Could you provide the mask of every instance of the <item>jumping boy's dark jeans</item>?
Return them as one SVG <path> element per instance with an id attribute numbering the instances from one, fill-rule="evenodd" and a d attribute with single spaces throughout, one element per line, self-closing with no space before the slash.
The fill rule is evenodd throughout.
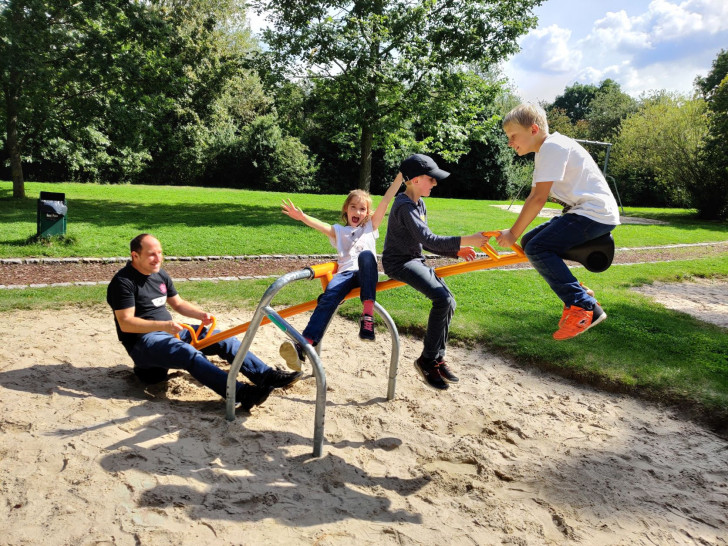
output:
<path id="1" fill-rule="evenodd" d="M 613 230 L 615 226 L 600 223 L 581 215 L 568 213 L 553 218 L 529 231 L 521 239 L 521 245 L 530 262 L 560 299 L 568 306 L 574 305 L 589 310 L 594 308 L 596 300 L 587 294 L 559 254 L 568 249 L 601 236 Z"/>
<path id="2" fill-rule="evenodd" d="M 386 272 L 389 277 L 403 282 L 425 295 L 433 302 L 429 317 L 422 355 L 423 360 L 441 360 L 445 358 L 447 340 L 449 335 L 449 326 L 456 307 L 456 303 L 453 295 L 442 279 L 436 276 L 434 269 L 426 265 L 423 259 L 416 259 L 408 261 L 400 268 Z"/>

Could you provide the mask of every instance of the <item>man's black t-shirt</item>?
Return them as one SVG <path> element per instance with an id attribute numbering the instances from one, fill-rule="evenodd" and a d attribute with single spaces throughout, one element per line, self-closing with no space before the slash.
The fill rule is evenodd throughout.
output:
<path id="1" fill-rule="evenodd" d="M 109 284 L 107 290 L 107 301 L 113 311 L 135 307 L 134 316 L 149 320 L 172 320 L 172 316 L 166 307 L 167 298 L 176 296 L 177 292 L 169 275 L 163 270 L 148 276 L 141 273 L 132 266 L 131 262 L 127 262 L 126 266 L 117 272 Z M 129 353 L 141 334 L 125 333 L 120 329 L 119 324 L 114 314 L 115 323 L 118 337 Z"/>

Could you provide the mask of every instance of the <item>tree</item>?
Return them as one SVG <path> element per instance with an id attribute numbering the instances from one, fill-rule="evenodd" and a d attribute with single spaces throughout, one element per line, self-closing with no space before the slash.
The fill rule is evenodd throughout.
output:
<path id="1" fill-rule="evenodd" d="M 67 176 L 80 180 L 129 181 L 142 179 L 159 183 L 194 183 L 202 178 L 221 150 L 229 150 L 231 142 L 238 142 L 243 128 L 271 108 L 271 101 L 265 96 L 256 74 L 241 65 L 252 44 L 245 26 L 243 0 L 151 0 L 142 2 L 125 0 L 0 0 L 0 91 L 4 103 L 0 113 L 6 122 L 5 150 L 10 162 L 15 197 L 24 197 L 24 165 L 37 170 L 50 165 L 56 177 Z"/>
<path id="2" fill-rule="evenodd" d="M 587 120 L 581 119 L 573 123 L 566 113 L 564 109 L 556 107 L 552 107 L 547 112 L 547 117 L 549 128 L 549 132 L 557 132 L 575 139 L 587 139 L 589 136 L 589 124 Z"/>
<path id="3" fill-rule="evenodd" d="M 589 128 L 589 138 L 593 140 L 612 142 L 618 133 L 620 124 L 628 115 L 637 111 L 637 101 L 622 91 L 618 83 L 608 78 L 602 82 L 588 106 L 588 111 L 585 118 L 588 122 Z"/>
<path id="4" fill-rule="evenodd" d="M 158 19 L 149 16 L 141 3 L 118 0 L 99 2 L 88 0 L 0 0 L 0 90 L 3 99 L 6 130 L 6 152 L 10 161 L 14 198 L 24 197 L 23 157 L 33 153 L 41 157 L 53 138 L 66 143 L 80 143 L 64 151 L 72 156 L 85 147 L 103 143 L 107 136 L 98 130 L 98 122 L 112 105 L 125 104 L 124 92 L 132 90 L 128 85 L 128 70 L 143 70 L 138 49 L 139 39 L 160 40 Z M 133 134 L 127 137 L 133 144 Z"/>
<path id="5" fill-rule="evenodd" d="M 714 61 L 710 73 L 704 78 L 696 78 L 696 85 L 706 99 L 708 111 L 708 132 L 700 158 L 704 161 L 706 173 L 704 177 L 697 179 L 690 189 L 699 215 L 704 218 L 724 220 L 728 219 L 728 51 L 722 50 Z"/>
<path id="6" fill-rule="evenodd" d="M 667 199 L 666 204 L 673 206 L 691 206 L 690 188 L 694 181 L 702 179 L 705 175 L 704 163 L 700 156 L 703 142 L 707 134 L 706 103 L 701 99 L 691 99 L 663 92 L 644 100 L 640 110 L 626 118 L 621 125 L 621 130 L 612 154 L 614 170 L 619 173 L 640 173 L 649 180 L 654 180 L 652 191 L 663 195 L 654 197 L 660 202 L 640 203 L 649 205 L 663 204 L 665 195 Z"/>
<path id="7" fill-rule="evenodd" d="M 728 51 L 721 49 L 716 58 L 713 62 L 711 70 L 707 76 L 703 77 L 699 76 L 695 79 L 694 84 L 704 98 L 709 99 L 712 94 L 719 86 L 728 73 Z"/>
<path id="8" fill-rule="evenodd" d="M 421 106 L 423 97 L 441 92 L 442 74 L 456 72 L 462 63 L 472 63 L 483 68 L 493 66 L 517 50 L 516 39 L 536 25 L 531 10 L 544 0 L 414 0 L 410 1 L 360 0 L 256 0 L 250 4 L 267 14 L 272 26 L 263 33 L 270 50 L 272 66 L 294 79 L 307 78 L 315 81 L 319 91 L 328 95 L 339 107 L 330 113 L 341 118 L 340 130 L 355 130 L 358 140 L 359 188 L 369 189 L 371 179 L 372 154 L 375 136 L 383 131 L 400 128 Z"/>
<path id="9" fill-rule="evenodd" d="M 586 119 L 591 101 L 593 100 L 599 88 L 591 84 L 581 84 L 577 82 L 565 89 L 563 94 L 556 97 L 555 101 L 545 109 L 557 108 L 563 110 L 570 120 L 574 124 L 581 120 Z"/>

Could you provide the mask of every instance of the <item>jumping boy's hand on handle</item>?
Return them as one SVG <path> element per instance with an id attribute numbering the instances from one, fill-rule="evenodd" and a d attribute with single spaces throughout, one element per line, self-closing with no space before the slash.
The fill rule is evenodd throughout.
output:
<path id="1" fill-rule="evenodd" d="M 500 235 L 496 239 L 498 245 L 504 248 L 510 248 L 515 244 L 518 237 L 512 233 L 510 229 L 505 229 L 500 231 Z"/>

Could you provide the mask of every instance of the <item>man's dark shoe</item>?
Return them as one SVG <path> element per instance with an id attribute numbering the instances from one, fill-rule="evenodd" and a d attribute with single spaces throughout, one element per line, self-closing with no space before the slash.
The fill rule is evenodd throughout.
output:
<path id="1" fill-rule="evenodd" d="M 425 381 L 427 385 L 436 390 L 445 390 L 449 388 L 447 383 L 445 382 L 435 361 L 426 362 L 421 356 L 414 363 L 416 369 L 421 376 Z"/>
<path id="2" fill-rule="evenodd" d="M 285 388 L 291 385 L 300 379 L 304 374 L 300 371 L 287 372 L 276 369 L 270 369 L 264 376 L 259 386 L 273 388 Z"/>
<path id="3" fill-rule="evenodd" d="M 439 360 L 441 361 L 437 361 L 437 366 L 441 376 L 449 383 L 455 383 L 459 382 L 459 378 L 453 373 L 447 365 L 444 360 Z"/>
<path id="4" fill-rule="evenodd" d="M 289 340 L 285 340 L 281 345 L 279 349 L 279 353 L 286 363 L 289 368 L 296 371 L 301 371 L 305 358 L 302 346 L 299 344 Z"/>
<path id="5" fill-rule="evenodd" d="M 240 404 L 241 409 L 246 412 L 250 412 L 252 407 L 261 405 L 266 401 L 273 389 L 272 388 L 246 384 L 242 384 L 238 389 L 236 396 L 236 402 Z"/>
<path id="6" fill-rule="evenodd" d="M 373 316 L 365 314 L 360 317 L 360 323 L 359 336 L 362 340 L 373 341 L 375 340 L 374 321 Z"/>

